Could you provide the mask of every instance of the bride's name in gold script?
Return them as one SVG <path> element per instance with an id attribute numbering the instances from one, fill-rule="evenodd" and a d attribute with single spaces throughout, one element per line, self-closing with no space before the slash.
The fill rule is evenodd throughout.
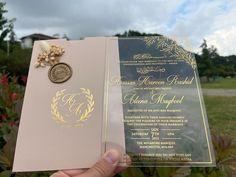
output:
<path id="1" fill-rule="evenodd" d="M 168 94 L 166 93 L 160 93 L 162 94 L 156 93 L 152 93 L 144 98 L 141 97 L 138 93 L 134 92 L 131 92 L 124 94 L 122 102 L 124 104 L 161 104 L 165 105 L 166 110 L 170 106 L 176 104 L 182 104 L 185 96 L 175 96 L 177 95 L 168 96 Z"/>
<path id="2" fill-rule="evenodd" d="M 124 77 L 112 77 L 110 81 L 110 84 L 113 85 L 118 85 L 143 86 L 151 86 L 168 85 L 190 85 L 193 83 L 194 77 L 181 77 L 177 75 L 172 75 L 168 76 L 165 80 L 158 80 L 153 76 L 150 75 L 146 76 L 141 76 L 136 80 L 126 80 L 126 78 Z"/>

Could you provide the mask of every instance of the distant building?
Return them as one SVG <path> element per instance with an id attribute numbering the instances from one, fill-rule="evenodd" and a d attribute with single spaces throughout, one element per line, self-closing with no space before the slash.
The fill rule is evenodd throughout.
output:
<path id="1" fill-rule="evenodd" d="M 34 43 L 34 41 L 40 40 L 44 40 L 57 39 L 56 37 L 50 36 L 43 34 L 37 33 L 33 33 L 35 34 L 28 35 L 21 38 L 21 47 L 24 48 L 32 48 Z"/>

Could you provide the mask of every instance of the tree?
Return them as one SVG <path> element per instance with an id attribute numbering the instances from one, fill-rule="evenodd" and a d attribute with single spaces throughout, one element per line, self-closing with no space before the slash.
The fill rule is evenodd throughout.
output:
<path id="1" fill-rule="evenodd" d="M 141 32 L 134 30 L 128 30 L 130 31 L 125 31 L 125 32 L 121 34 L 119 33 L 115 34 L 115 36 L 120 37 L 131 37 L 146 36 L 162 36 L 160 34 L 154 33 L 149 33 Z"/>
<path id="2" fill-rule="evenodd" d="M 14 28 L 14 24 L 12 22 L 12 25 L 10 27 L 9 40 L 11 44 L 12 42 L 12 44 L 16 42 L 16 35 L 13 29 Z"/>
<path id="3" fill-rule="evenodd" d="M 64 34 L 62 37 L 63 39 L 70 40 L 70 38 L 66 35 L 68 34 Z"/>
<path id="4" fill-rule="evenodd" d="M 13 30 L 15 18 L 13 19 L 8 19 L 3 15 L 8 12 L 7 11 L 5 8 L 6 3 L 2 2 L 0 2 L 0 49 L 6 50 L 6 48 L 4 44 L 4 40 L 9 34 L 12 41 L 15 37 L 15 34 Z"/>
<path id="5" fill-rule="evenodd" d="M 208 81 L 210 81 L 210 77 L 211 78 L 215 79 L 214 78 L 219 75 L 220 69 L 215 65 L 215 61 L 219 59 L 220 56 L 219 55 L 216 48 L 214 46 L 208 47 L 207 42 L 204 38 L 203 42 L 200 47 L 202 50 L 202 52 L 198 59 L 200 64 L 198 66 L 200 75 L 202 76 L 206 76 Z"/>

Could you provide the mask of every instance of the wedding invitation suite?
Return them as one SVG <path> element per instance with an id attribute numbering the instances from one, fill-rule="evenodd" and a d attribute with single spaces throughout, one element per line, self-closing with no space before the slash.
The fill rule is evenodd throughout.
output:
<path id="1" fill-rule="evenodd" d="M 126 165 L 126 153 L 131 157 L 133 166 L 213 166 L 215 162 L 209 129 L 194 56 L 171 40 L 162 36 L 131 38 L 101 37 L 87 38 L 83 40 L 73 41 L 60 40 L 40 41 L 35 42 L 32 56 L 17 142 L 13 171 L 31 171 L 86 168 L 91 167 L 102 155 L 107 150 L 113 148 L 119 150 L 122 155 L 120 165 Z"/>

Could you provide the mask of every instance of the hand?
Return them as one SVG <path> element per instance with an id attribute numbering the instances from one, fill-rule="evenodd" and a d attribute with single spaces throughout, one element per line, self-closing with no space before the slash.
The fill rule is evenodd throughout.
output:
<path id="1" fill-rule="evenodd" d="M 118 151 L 113 149 L 108 151 L 107 151 L 99 161 L 89 169 L 88 169 L 67 170 L 59 171 L 50 176 L 53 177 L 111 177 L 120 172 L 126 169 L 131 162 L 129 158 L 127 158 L 127 165 L 126 167 L 122 167 L 118 166 L 118 163 L 121 157 Z"/>

